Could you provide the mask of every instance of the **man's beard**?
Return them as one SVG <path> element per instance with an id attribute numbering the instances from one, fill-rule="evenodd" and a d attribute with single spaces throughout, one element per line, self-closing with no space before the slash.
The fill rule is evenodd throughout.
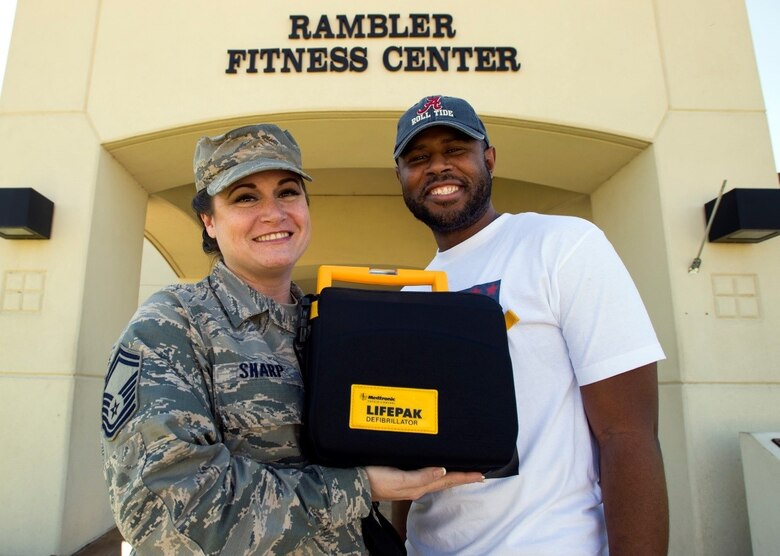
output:
<path id="1" fill-rule="evenodd" d="M 438 212 L 432 212 L 425 205 L 423 200 L 413 198 L 404 190 L 403 195 L 406 206 L 415 217 L 424 223 L 433 231 L 439 233 L 453 232 L 468 228 L 484 216 L 490 205 L 492 186 L 492 179 L 486 166 L 469 189 L 471 194 L 463 208 L 458 211 L 449 211 L 445 208 Z M 436 178 L 433 182 L 442 181 L 460 181 L 447 173 Z M 426 189 L 432 182 L 426 184 Z"/>

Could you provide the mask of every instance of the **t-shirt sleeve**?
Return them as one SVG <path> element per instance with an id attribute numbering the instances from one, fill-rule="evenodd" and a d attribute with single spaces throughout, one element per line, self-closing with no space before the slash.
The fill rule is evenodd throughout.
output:
<path id="1" fill-rule="evenodd" d="M 665 358 L 643 303 L 632 279 L 616 252 L 601 230 L 591 225 L 559 259 L 552 288 L 558 293 L 558 307 L 561 329 L 567 345 L 571 362 L 580 386 L 593 383 Z"/>

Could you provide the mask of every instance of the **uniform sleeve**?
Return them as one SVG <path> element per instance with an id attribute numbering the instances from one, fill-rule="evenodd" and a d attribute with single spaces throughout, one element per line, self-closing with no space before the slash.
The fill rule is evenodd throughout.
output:
<path id="1" fill-rule="evenodd" d="M 242 554 L 246 553 L 285 554 L 294 550 L 311 537 L 337 538 L 329 533 L 367 516 L 370 504 L 368 481 L 364 469 L 335 469 L 312 465 L 299 468 L 264 465 L 245 456 L 234 456 L 222 441 L 211 405 L 211 382 L 203 371 L 206 362 L 199 346 L 198 332 L 191 327 L 172 293 L 160 293 L 140 309 L 118 343 L 110 363 L 104 396 L 102 443 L 111 507 L 121 533 L 139 554 Z"/>
<path id="2" fill-rule="evenodd" d="M 601 230 L 589 223 L 572 247 L 562 253 L 553 282 L 553 291 L 557 296 L 558 317 L 577 379 L 581 387 L 665 358 L 657 339 L 647 312 L 633 281 L 618 255 Z"/>

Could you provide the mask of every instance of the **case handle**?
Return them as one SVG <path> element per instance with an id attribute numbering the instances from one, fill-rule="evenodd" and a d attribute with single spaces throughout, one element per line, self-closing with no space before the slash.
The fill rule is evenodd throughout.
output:
<path id="1" fill-rule="evenodd" d="M 401 286 L 424 285 L 430 285 L 434 291 L 448 291 L 448 286 L 446 272 L 442 271 L 434 271 L 403 269 L 379 269 L 367 267 L 359 267 L 328 265 L 323 265 L 319 267 L 317 279 L 317 294 L 321 292 L 323 288 L 331 286 L 333 281 L 338 281 L 374 285 Z"/>

